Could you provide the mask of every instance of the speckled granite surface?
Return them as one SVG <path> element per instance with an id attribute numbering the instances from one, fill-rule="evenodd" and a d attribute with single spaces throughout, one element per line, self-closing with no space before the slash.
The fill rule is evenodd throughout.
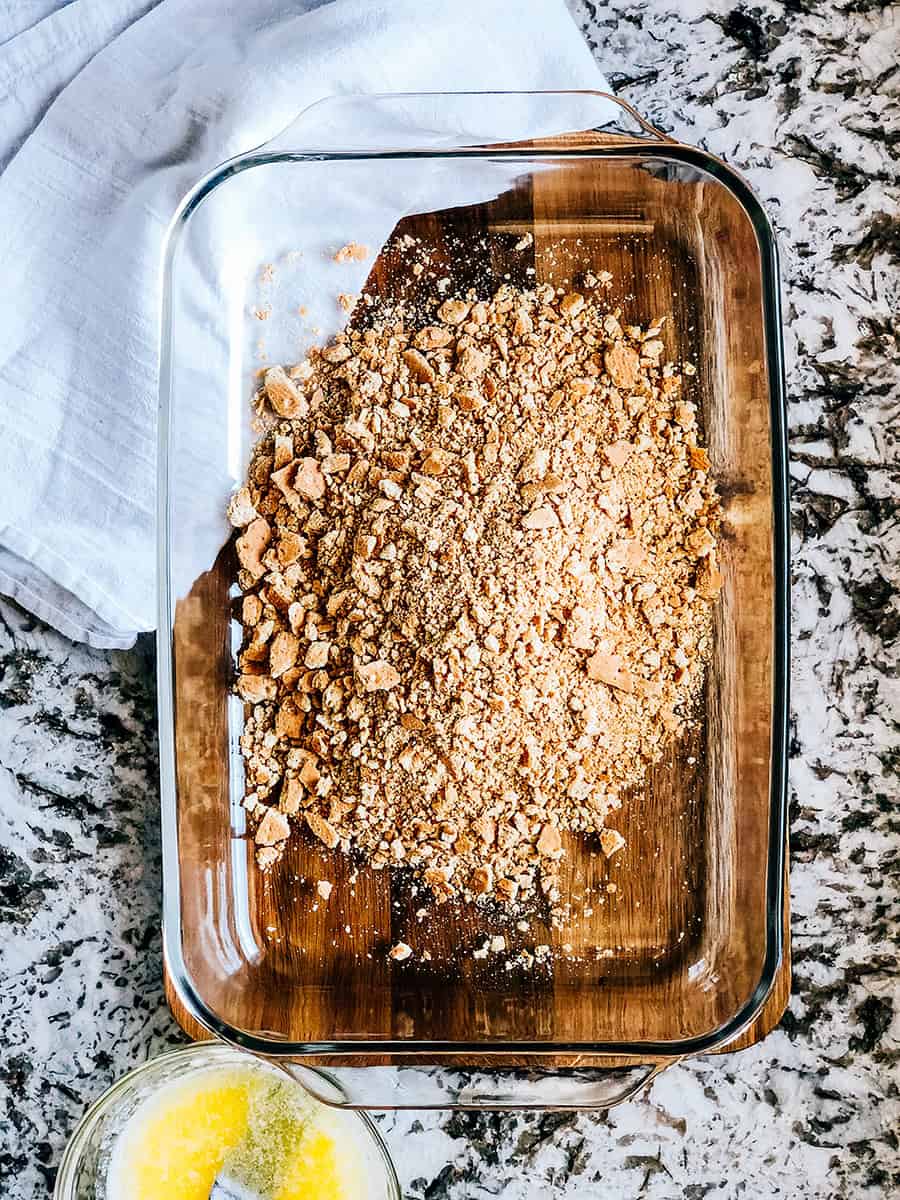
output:
<path id="1" fill-rule="evenodd" d="M 791 0 L 741 7 L 701 0 L 599 3 L 571 0 L 573 11 L 617 89 L 665 129 L 719 154 L 746 172 L 774 217 L 782 244 L 789 372 L 794 551 L 791 804 L 794 994 L 780 1029 L 750 1052 L 692 1062 L 663 1075 L 645 1099 L 602 1116 L 395 1116 L 382 1122 L 410 1200 L 565 1198 L 891 1197 L 900 1194 L 900 999 L 898 995 L 900 692 L 898 669 L 900 538 L 897 441 L 900 406 L 900 191 L 897 156 L 900 145 L 900 9 L 871 0 Z M 129 1066 L 181 1038 L 162 1001 L 159 932 L 159 863 L 152 648 L 108 655 L 74 647 L 7 604 L 0 604 L 0 1072 L 0 1193 L 8 1200 L 48 1196 L 63 1142 L 85 1105 Z"/>

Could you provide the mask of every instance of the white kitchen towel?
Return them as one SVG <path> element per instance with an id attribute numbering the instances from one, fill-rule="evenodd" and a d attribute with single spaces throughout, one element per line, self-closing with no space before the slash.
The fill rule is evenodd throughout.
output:
<path id="1" fill-rule="evenodd" d="M 0 589 L 71 637 L 102 647 L 128 646 L 136 633 L 156 625 L 155 518 L 158 320 L 161 249 L 170 217 L 191 185 L 218 162 L 270 140 L 312 102 L 335 93 L 501 89 L 604 88 L 604 82 L 561 0 L 331 0 L 73 0 L 53 11 L 54 0 L 32 0 L 0 9 L 0 450 Z"/>

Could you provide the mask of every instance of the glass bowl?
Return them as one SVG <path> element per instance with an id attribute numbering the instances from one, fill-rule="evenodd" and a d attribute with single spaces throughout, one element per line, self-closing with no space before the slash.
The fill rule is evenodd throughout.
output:
<path id="1" fill-rule="evenodd" d="M 128 1200 L 124 1197 L 109 1195 L 105 1185 L 116 1139 L 138 1107 L 165 1085 L 206 1068 L 248 1064 L 248 1054 L 220 1043 L 201 1042 L 171 1051 L 144 1063 L 124 1076 L 91 1106 L 79 1123 L 65 1149 L 56 1180 L 53 1200 Z M 348 1124 L 348 1137 L 352 1137 L 365 1158 L 370 1187 L 366 1200 L 402 1200 L 399 1184 L 385 1145 L 376 1127 L 365 1113 L 341 1113 Z M 252 1059 L 258 1069 L 271 1072 L 279 1069 Z"/>

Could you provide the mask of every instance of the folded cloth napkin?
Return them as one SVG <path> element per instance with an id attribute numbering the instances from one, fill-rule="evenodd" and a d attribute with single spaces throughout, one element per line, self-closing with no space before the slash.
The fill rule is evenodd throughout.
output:
<path id="1" fill-rule="evenodd" d="M 101 647 L 123 647 L 156 623 L 155 533 L 157 368 L 161 249 L 170 218 L 190 185 L 221 161 L 270 140 L 311 103 L 334 93 L 605 88 L 592 58 L 561 0 L 384 0 L 69 0 L 27 0 L 0 10 L 0 433 L 0 589 L 70 637 Z"/>

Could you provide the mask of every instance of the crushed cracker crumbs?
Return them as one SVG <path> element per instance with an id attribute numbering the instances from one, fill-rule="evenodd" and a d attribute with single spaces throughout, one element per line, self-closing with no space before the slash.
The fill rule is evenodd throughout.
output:
<path id="1" fill-rule="evenodd" d="M 711 645 L 712 606 L 721 584 L 716 557 L 720 508 L 692 402 L 682 395 L 682 370 L 664 359 L 663 320 L 640 329 L 593 295 L 541 286 L 527 293 L 505 285 L 492 298 L 437 296 L 432 323 L 411 322 L 401 308 L 368 310 L 368 329 L 349 329 L 294 368 L 269 368 L 255 402 L 270 423 L 227 514 L 235 527 L 244 636 L 235 688 L 249 708 L 241 742 L 248 776 L 245 799 L 261 868 L 275 864 L 292 834 L 304 829 L 328 849 L 359 854 L 375 867 L 411 866 L 440 902 L 454 895 L 512 903 L 541 893 L 556 904 L 567 834 L 596 834 L 607 858 L 624 848 L 624 837 L 608 825 L 624 790 L 638 783 L 690 718 Z M 334 259 L 365 258 L 369 250 L 349 242 Z M 390 956 L 402 962 L 412 951 L 398 942 Z"/>

